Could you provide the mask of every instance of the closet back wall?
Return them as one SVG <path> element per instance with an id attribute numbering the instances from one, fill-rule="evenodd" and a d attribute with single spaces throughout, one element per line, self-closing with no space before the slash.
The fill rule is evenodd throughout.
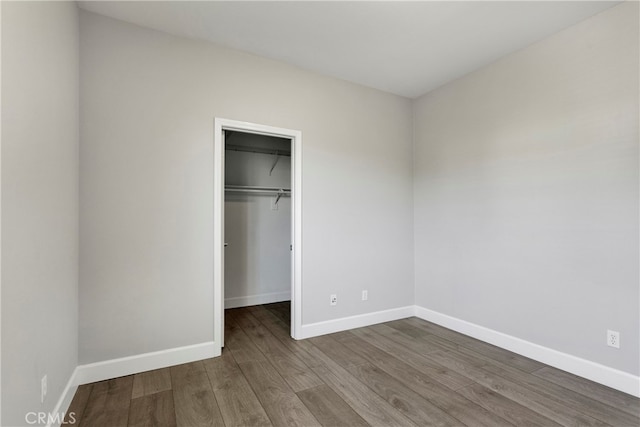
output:
<path id="1" fill-rule="evenodd" d="M 80 364 L 208 342 L 213 339 L 213 118 L 220 117 L 302 131 L 303 324 L 413 305 L 412 172 L 411 102 L 407 99 L 302 70 L 291 66 L 204 42 L 173 36 L 81 11 L 81 130 L 80 211 L 81 215 L 80 304 Z M 338 306 L 329 306 L 329 295 L 338 293 Z M 369 290 L 369 301 L 361 302 L 361 289 Z"/>
<path id="2" fill-rule="evenodd" d="M 277 196 L 273 195 L 226 192 L 225 200 L 225 242 L 229 244 L 225 251 L 225 308 L 229 308 L 291 300 L 291 197 L 285 195 L 278 200 L 277 210 L 271 209 Z M 291 189 L 291 157 L 283 156 L 278 157 L 275 167 L 271 170 L 276 160 L 276 155 L 227 150 L 225 160 L 226 185 L 273 187 Z M 234 133 L 233 142 L 238 137 Z"/>

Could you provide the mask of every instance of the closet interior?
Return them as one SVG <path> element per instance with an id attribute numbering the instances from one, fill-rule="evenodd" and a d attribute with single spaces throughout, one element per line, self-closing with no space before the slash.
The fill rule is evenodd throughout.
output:
<path id="1" fill-rule="evenodd" d="M 291 168 L 292 141 L 288 139 L 235 131 L 225 131 L 225 261 L 224 300 L 226 309 L 291 300 L 291 235 L 292 231 Z"/>

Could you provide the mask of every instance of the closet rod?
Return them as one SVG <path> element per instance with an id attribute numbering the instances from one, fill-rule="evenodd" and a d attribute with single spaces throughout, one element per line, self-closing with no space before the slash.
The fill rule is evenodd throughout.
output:
<path id="1" fill-rule="evenodd" d="M 239 192 L 262 193 L 267 193 L 274 194 L 272 193 L 283 195 L 290 195 L 292 189 L 288 189 L 273 187 L 265 187 L 247 186 L 225 185 L 225 191 L 234 192 Z"/>

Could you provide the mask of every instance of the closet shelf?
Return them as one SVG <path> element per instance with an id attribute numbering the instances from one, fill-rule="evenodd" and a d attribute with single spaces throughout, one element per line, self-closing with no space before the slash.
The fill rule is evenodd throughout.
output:
<path id="1" fill-rule="evenodd" d="M 265 154 L 280 156 L 291 157 L 291 152 L 288 150 L 280 150 L 272 148 L 255 147 L 251 146 L 238 145 L 227 143 L 225 146 L 225 150 L 254 153 Z"/>

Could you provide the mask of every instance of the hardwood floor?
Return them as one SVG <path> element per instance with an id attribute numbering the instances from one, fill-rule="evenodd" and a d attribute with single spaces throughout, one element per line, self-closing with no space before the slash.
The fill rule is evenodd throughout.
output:
<path id="1" fill-rule="evenodd" d="M 625 394 L 416 318 L 406 319 L 300 341 L 289 337 L 290 303 L 273 304 L 227 310 L 225 333 L 227 342 L 221 357 L 80 386 L 68 411 L 75 413 L 76 425 L 92 427 L 97 426 L 323 426 L 609 426 L 631 427 L 640 425 L 640 400 Z"/>

